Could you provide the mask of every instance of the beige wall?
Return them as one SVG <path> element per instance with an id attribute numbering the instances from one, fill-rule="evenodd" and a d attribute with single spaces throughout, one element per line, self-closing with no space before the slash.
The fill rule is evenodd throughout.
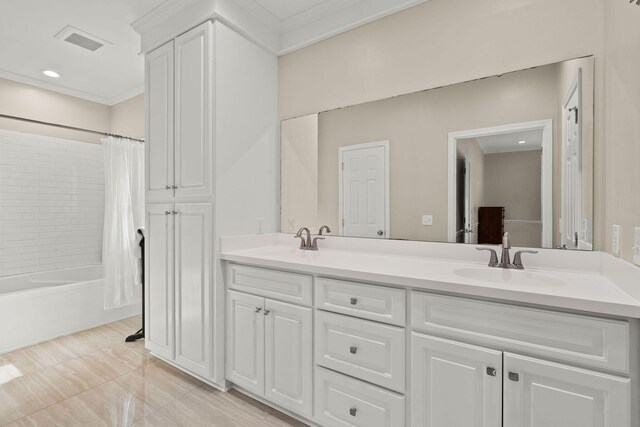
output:
<path id="1" fill-rule="evenodd" d="M 510 221 L 541 221 L 541 153 L 541 150 L 490 154 L 485 155 L 484 182 L 486 190 L 485 197 L 485 206 L 505 206 L 505 231 L 510 233 L 512 245 L 517 246 L 541 247 L 542 241 L 542 224 L 515 223 Z"/>
<path id="2" fill-rule="evenodd" d="M 0 114 L 4 114 L 87 129 L 121 134 L 137 138 L 144 138 L 144 108 L 143 95 L 137 96 L 112 107 L 10 80 L 0 78 Z M 0 118 L 0 128 L 10 130 L 94 143 L 100 143 L 100 136 L 88 133 Z"/>
<path id="3" fill-rule="evenodd" d="M 485 79 L 324 112 L 319 114 L 319 166 L 318 219 L 337 229 L 339 205 L 338 194 L 338 147 L 384 140 L 390 141 L 390 187 L 391 237 L 401 239 L 446 241 L 448 216 L 448 133 L 453 132 L 528 121 L 555 119 L 558 113 L 556 64 Z M 433 214 L 433 226 L 421 226 L 421 215 Z"/>
<path id="4" fill-rule="evenodd" d="M 616 45 L 625 52 L 619 58 L 616 68 L 625 70 L 627 89 L 637 89 L 638 55 L 638 10 L 624 2 L 605 2 L 601 0 L 480 0 L 471 2 L 467 0 L 433 0 L 282 57 L 279 61 L 279 114 L 282 119 L 346 106 L 425 89 L 588 55 L 595 55 L 594 99 L 604 99 L 604 25 L 607 20 L 608 46 Z M 604 111 L 602 103 L 596 103 L 595 110 L 594 232 L 595 248 L 604 248 Z M 624 104 L 637 106 L 638 95 Z M 636 128 L 624 135 L 639 131 L 633 120 L 627 126 Z M 614 84 L 610 74 L 606 77 L 608 87 Z M 634 109 L 621 109 L 625 115 L 631 115 Z M 624 96 L 621 89 L 613 98 L 617 100 Z M 631 57 L 631 62 L 624 63 L 625 54 Z M 616 23 L 621 18 L 624 25 Z"/>
<path id="5" fill-rule="evenodd" d="M 632 260 L 633 228 L 640 225 L 640 7 L 625 1 L 605 1 L 605 10 L 604 17 L 606 28 L 605 39 L 606 43 L 605 68 L 605 91 L 604 104 L 606 112 L 605 185 L 605 197 L 604 201 L 606 240 L 604 246 L 609 250 L 611 246 L 611 224 L 621 224 L 621 256 L 628 260 Z"/>
<path id="6" fill-rule="evenodd" d="M 110 132 L 112 133 L 139 139 L 144 138 L 145 134 L 144 105 L 144 93 L 136 96 L 117 104 L 113 105 L 110 110 Z"/>

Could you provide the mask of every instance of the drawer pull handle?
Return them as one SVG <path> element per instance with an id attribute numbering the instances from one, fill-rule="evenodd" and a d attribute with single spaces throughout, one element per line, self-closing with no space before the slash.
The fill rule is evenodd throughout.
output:
<path id="1" fill-rule="evenodd" d="M 358 349 L 357 348 L 356 346 L 350 346 L 350 349 L 349 350 L 351 354 L 356 354 Z"/>
<path id="2" fill-rule="evenodd" d="M 350 300 L 350 304 L 352 305 L 356 305 L 357 303 L 357 298 L 353 297 L 351 297 Z"/>
<path id="3" fill-rule="evenodd" d="M 270 312 L 270 310 L 266 310 L 265 308 L 264 313 L 264 315 L 267 316 Z"/>
<path id="4" fill-rule="evenodd" d="M 257 307 L 255 309 L 256 314 L 257 313 L 259 313 L 262 309 L 263 308 Z"/>
<path id="5" fill-rule="evenodd" d="M 357 410 L 356 408 L 350 408 L 349 411 L 350 415 L 354 417 L 356 416 Z"/>
<path id="6" fill-rule="evenodd" d="M 486 370 L 487 375 L 495 377 L 497 374 L 496 369 L 491 367 L 487 367 Z"/>
<path id="7" fill-rule="evenodd" d="M 515 382 L 519 381 L 519 374 L 515 372 L 509 372 L 508 377 L 510 380 Z"/>

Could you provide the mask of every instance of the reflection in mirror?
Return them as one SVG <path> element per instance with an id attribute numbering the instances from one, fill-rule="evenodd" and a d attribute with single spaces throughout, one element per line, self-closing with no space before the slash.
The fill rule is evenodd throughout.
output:
<path id="1" fill-rule="evenodd" d="M 282 183 L 281 232 L 294 232 L 304 225 L 315 231 L 325 223 L 338 235 L 346 236 L 473 243 L 495 243 L 503 231 L 510 231 L 514 246 L 592 249 L 593 57 L 587 57 L 371 102 L 282 121 Z"/>

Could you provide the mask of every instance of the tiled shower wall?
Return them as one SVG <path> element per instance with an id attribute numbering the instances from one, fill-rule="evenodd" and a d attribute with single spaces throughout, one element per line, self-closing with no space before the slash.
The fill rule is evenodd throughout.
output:
<path id="1" fill-rule="evenodd" d="M 104 179 L 103 154 L 101 145 L 0 130 L 0 276 L 11 275 L 99 263 L 101 258 L 104 206 Z"/>

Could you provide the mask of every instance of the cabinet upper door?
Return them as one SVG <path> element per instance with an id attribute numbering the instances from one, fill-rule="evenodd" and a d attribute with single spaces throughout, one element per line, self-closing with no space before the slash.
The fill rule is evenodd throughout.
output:
<path id="1" fill-rule="evenodd" d="M 264 317 L 264 299 L 256 296 L 239 292 L 227 290 L 226 336 L 226 365 L 227 379 L 254 393 L 260 395 L 264 394 Z"/>
<path id="2" fill-rule="evenodd" d="M 511 427 L 630 427 L 630 379 L 623 378 L 517 355 L 504 353 L 504 425 Z"/>
<path id="3" fill-rule="evenodd" d="M 145 256 L 145 344 L 148 349 L 159 356 L 169 359 L 174 359 L 174 292 L 173 271 L 174 267 L 173 242 L 173 204 L 148 204 L 146 211 Z"/>
<path id="4" fill-rule="evenodd" d="M 502 427 L 502 352 L 476 346 L 420 334 L 414 332 L 411 339 L 412 351 L 411 383 L 412 397 L 411 412 L 412 426 L 437 427 L 463 426 L 468 427 Z M 508 422 L 505 426 L 513 427 Z"/>
<path id="5" fill-rule="evenodd" d="M 175 257 L 176 361 L 182 366 L 202 376 L 209 376 L 211 369 L 211 346 L 212 332 L 211 328 L 212 286 L 211 268 L 212 262 L 211 244 L 212 232 L 211 205 L 207 203 L 175 204 Z"/>
<path id="6" fill-rule="evenodd" d="M 148 201 L 167 199 L 173 197 L 174 173 L 174 119 L 173 115 L 174 93 L 174 42 L 172 41 L 160 47 L 146 55 L 145 97 L 146 125 L 145 161 L 146 165 L 146 197 Z"/>
<path id="7" fill-rule="evenodd" d="M 213 119 L 212 96 L 212 63 L 213 59 L 212 46 L 212 23 L 208 21 L 175 39 L 175 172 L 176 198 L 187 197 L 207 197 L 211 195 L 212 181 L 212 135 Z"/>
<path id="8" fill-rule="evenodd" d="M 313 370 L 312 341 L 312 309 L 267 299 L 265 305 L 265 398 L 295 412 L 311 417 L 312 413 Z"/>

